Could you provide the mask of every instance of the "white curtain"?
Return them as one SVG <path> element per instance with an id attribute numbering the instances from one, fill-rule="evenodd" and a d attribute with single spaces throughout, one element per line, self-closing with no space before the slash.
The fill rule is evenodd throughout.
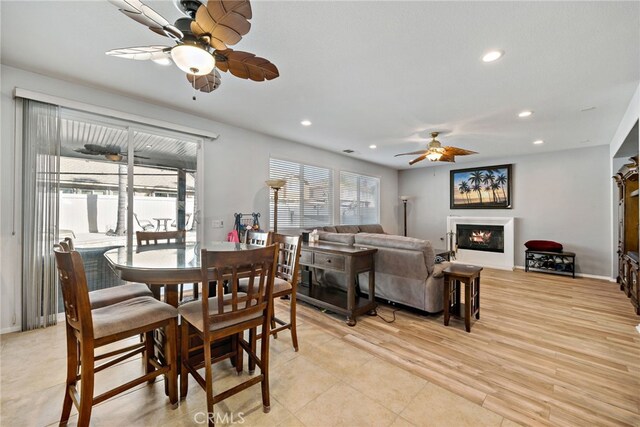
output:
<path id="1" fill-rule="evenodd" d="M 52 249 L 58 238 L 59 163 L 60 145 L 60 131 L 59 106 L 23 99 L 23 176 L 22 187 L 23 227 L 22 232 L 23 254 L 22 295 L 22 330 L 28 330 L 56 324 L 57 312 L 57 274 Z"/>

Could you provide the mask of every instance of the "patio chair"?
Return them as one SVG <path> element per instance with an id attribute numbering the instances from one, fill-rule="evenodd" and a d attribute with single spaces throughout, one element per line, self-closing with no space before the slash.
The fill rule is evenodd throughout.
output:
<path id="1" fill-rule="evenodd" d="M 145 219 L 139 220 L 136 213 L 133 214 L 133 215 L 139 227 L 144 231 L 146 231 L 150 229 L 155 228 L 154 224 L 149 220 Z"/>

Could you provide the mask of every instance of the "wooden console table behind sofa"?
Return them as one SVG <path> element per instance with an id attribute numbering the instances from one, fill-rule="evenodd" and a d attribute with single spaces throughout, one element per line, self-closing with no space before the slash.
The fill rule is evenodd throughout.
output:
<path id="1" fill-rule="evenodd" d="M 365 313 L 376 315 L 374 255 L 378 249 L 319 242 L 321 243 L 302 243 L 300 263 L 306 271 L 310 268 L 335 271 L 344 273 L 346 278 L 347 292 L 328 286 L 311 283 L 307 285 L 298 286 L 297 298 L 310 304 L 330 310 L 347 316 L 347 324 L 353 327 L 356 323 L 356 316 Z M 368 298 L 358 296 L 356 289 L 356 279 L 359 274 L 369 271 Z"/>

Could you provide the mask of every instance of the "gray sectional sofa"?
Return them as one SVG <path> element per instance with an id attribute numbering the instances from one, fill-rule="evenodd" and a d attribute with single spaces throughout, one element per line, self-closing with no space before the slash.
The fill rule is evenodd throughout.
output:
<path id="1" fill-rule="evenodd" d="M 376 297 L 386 300 L 391 301 L 432 313 L 438 312 L 443 309 L 443 270 L 449 265 L 448 261 L 436 265 L 434 251 L 429 241 L 408 237 L 386 234 L 381 225 L 377 224 L 369 225 L 348 225 L 328 226 L 319 231 L 319 239 L 328 242 L 374 248 L 378 249 L 375 258 L 375 271 Z M 335 286 L 344 287 L 344 278 L 338 274 L 326 272 L 323 279 Z M 366 283 L 367 279 L 364 273 L 361 277 L 361 283 Z M 366 287 L 362 286 L 361 290 L 366 293 Z"/>

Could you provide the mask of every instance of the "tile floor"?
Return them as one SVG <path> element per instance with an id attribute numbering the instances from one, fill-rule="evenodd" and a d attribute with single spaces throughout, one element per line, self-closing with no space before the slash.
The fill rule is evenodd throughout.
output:
<path id="1" fill-rule="evenodd" d="M 260 386 L 255 386 L 216 405 L 215 410 L 219 425 L 272 426 L 509 426 L 516 425 L 503 417 L 385 361 L 310 323 L 298 323 L 300 351 L 294 353 L 288 333 L 280 334 L 278 340 L 272 339 L 271 352 L 271 411 L 267 415 L 262 412 Z M 64 324 L 51 328 L 23 333 L 8 334 L 1 337 L 0 364 L 0 426 L 41 426 L 56 425 L 60 414 L 65 374 L 65 353 Z M 92 426 L 195 426 L 204 424 L 205 393 L 191 378 L 188 396 L 174 410 L 165 396 L 161 379 L 150 385 L 143 385 L 95 407 L 92 414 Z M 132 360 L 98 375 L 96 381 L 97 392 L 124 381 L 128 376 L 138 374 L 143 367 L 139 360 Z M 243 378 L 237 376 L 226 360 L 215 366 L 214 389 L 226 388 Z M 300 304 L 306 316 L 328 316 L 310 307 Z M 76 425 L 74 415 L 68 424 Z"/>

